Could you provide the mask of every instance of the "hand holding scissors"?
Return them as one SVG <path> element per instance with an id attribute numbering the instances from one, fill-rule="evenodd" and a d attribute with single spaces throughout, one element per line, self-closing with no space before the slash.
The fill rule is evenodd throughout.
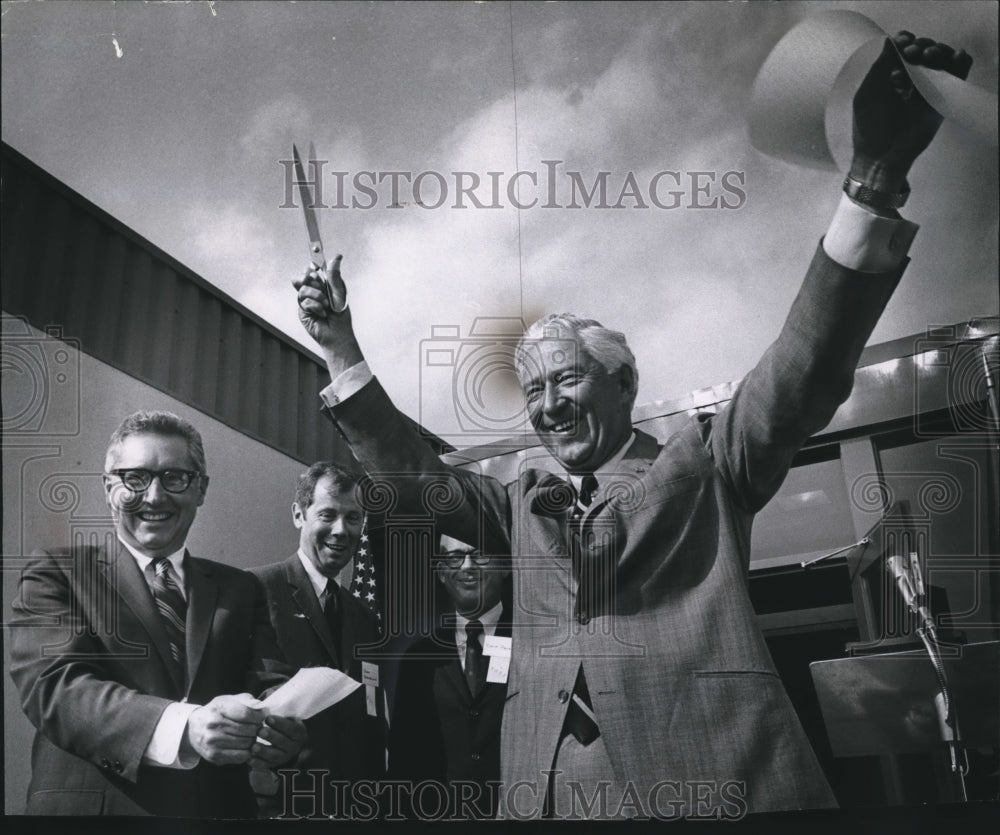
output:
<path id="1" fill-rule="evenodd" d="M 342 256 L 338 255 L 335 260 L 332 269 L 328 271 L 314 206 L 315 198 L 305 175 L 297 148 L 293 143 L 293 152 L 295 171 L 300 191 L 307 230 L 310 239 L 309 250 L 311 263 L 314 269 L 306 275 L 312 274 L 317 277 L 325 294 L 330 313 L 341 314 L 347 307 L 346 288 L 340 276 L 339 266 Z M 314 146 L 310 142 L 309 155 L 312 171 L 316 171 Z"/>
<path id="2" fill-rule="evenodd" d="M 297 293 L 300 322 L 322 350 L 332 377 L 364 359 L 353 332 L 351 313 L 347 304 L 347 290 L 340 271 L 342 256 L 338 254 L 329 267 L 324 256 L 314 209 L 314 198 L 305 179 L 297 149 L 293 146 L 296 173 L 299 183 L 310 242 L 310 265 L 301 279 L 292 280 Z M 310 159 L 315 159 L 314 151 L 310 145 Z"/>

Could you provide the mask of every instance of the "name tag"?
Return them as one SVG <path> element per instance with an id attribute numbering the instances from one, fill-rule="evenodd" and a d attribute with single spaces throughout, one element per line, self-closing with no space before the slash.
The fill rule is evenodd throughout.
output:
<path id="1" fill-rule="evenodd" d="M 377 663 L 362 661 L 362 683 L 374 687 L 379 687 L 379 666 Z"/>
<path id="2" fill-rule="evenodd" d="M 504 658 L 509 659 L 511 655 L 512 637 L 502 637 L 493 635 L 485 637 L 483 654 L 494 658 Z"/>
<path id="3" fill-rule="evenodd" d="M 510 660 L 510 656 L 491 655 L 486 680 L 489 683 L 507 683 L 508 679 Z"/>
<path id="4" fill-rule="evenodd" d="M 376 694 L 376 687 L 371 685 L 365 685 L 366 697 L 366 712 L 369 717 L 377 717 Z"/>

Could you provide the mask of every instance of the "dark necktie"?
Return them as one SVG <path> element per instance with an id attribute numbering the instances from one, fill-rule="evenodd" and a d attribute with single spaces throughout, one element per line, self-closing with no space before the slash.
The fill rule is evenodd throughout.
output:
<path id="1" fill-rule="evenodd" d="M 477 620 L 471 620 L 466 625 L 465 676 L 470 692 L 473 696 L 477 695 L 485 683 L 486 673 L 484 666 L 484 660 L 483 647 L 479 639 L 484 633 L 483 624 Z"/>
<path id="2" fill-rule="evenodd" d="M 152 585 L 153 596 L 166 633 L 171 654 L 183 682 L 186 674 L 185 626 L 186 614 L 186 602 L 169 570 L 170 562 L 165 557 L 152 560 L 154 574 Z"/>
<path id="3" fill-rule="evenodd" d="M 335 646 L 339 646 L 340 628 L 339 609 L 337 597 L 338 585 L 334 580 L 328 579 L 327 583 L 322 596 L 322 601 L 325 619 L 331 636 Z"/>
<path id="4" fill-rule="evenodd" d="M 592 474 L 587 474 L 582 478 L 580 487 L 572 514 L 573 519 L 580 519 L 592 503 L 595 494 L 598 488 L 598 483 L 596 477 Z"/>
<path id="5" fill-rule="evenodd" d="M 583 522 L 583 516 L 592 503 L 598 486 L 597 478 L 592 474 L 587 474 L 582 478 L 580 488 L 576 495 L 576 499 L 571 511 L 569 525 L 572 559 L 577 578 L 580 579 L 580 568 L 581 550 L 584 543 L 583 539 L 585 534 Z"/>

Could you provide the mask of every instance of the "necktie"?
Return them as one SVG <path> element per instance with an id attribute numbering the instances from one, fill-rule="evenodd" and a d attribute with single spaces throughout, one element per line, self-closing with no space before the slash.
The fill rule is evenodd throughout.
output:
<path id="1" fill-rule="evenodd" d="M 584 533 L 583 516 L 592 503 L 598 486 L 596 477 L 592 474 L 587 474 L 582 479 L 579 491 L 576 495 L 576 500 L 570 514 L 569 528 L 572 547 L 572 554 L 575 570 L 579 571 L 580 556 Z"/>
<path id="2" fill-rule="evenodd" d="M 593 502 L 598 486 L 597 478 L 592 474 L 587 474 L 582 478 L 579 491 L 569 521 L 569 536 L 570 552 L 573 570 L 578 583 L 577 594 L 574 610 L 577 620 L 582 624 L 587 624 L 600 609 L 598 596 L 604 584 L 601 575 L 601 554 L 594 554 L 590 548 L 594 545 L 595 533 L 591 524 L 584 524 L 584 514 Z"/>
<path id="3" fill-rule="evenodd" d="M 572 515 L 573 519 L 579 519 L 591 505 L 595 494 L 598 488 L 598 483 L 596 477 L 592 474 L 587 474 L 582 478 L 580 488 Z"/>
<path id="4" fill-rule="evenodd" d="M 338 645 L 340 636 L 340 631 L 339 610 L 337 598 L 338 585 L 334 580 L 328 579 L 322 598 L 325 619 L 330 633 L 334 641 L 334 646 Z"/>
<path id="5" fill-rule="evenodd" d="M 486 673 L 484 665 L 483 647 L 479 639 L 484 633 L 483 624 L 477 620 L 471 620 L 466 625 L 465 677 L 471 694 L 476 696 L 485 683 Z"/>
<path id="6" fill-rule="evenodd" d="M 152 584 L 153 596 L 166 633 L 171 654 L 183 682 L 186 672 L 185 626 L 186 614 L 186 602 L 169 570 L 170 566 L 169 560 L 161 557 L 153 560 L 154 576 Z"/>

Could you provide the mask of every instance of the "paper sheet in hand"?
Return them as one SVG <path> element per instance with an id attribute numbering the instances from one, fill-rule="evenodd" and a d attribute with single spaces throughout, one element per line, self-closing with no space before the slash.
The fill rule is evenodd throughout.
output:
<path id="1" fill-rule="evenodd" d="M 264 700 L 262 706 L 272 714 L 304 720 L 337 703 L 355 691 L 361 684 L 340 671 L 327 667 L 311 667 L 301 669 L 288 681 Z"/>

